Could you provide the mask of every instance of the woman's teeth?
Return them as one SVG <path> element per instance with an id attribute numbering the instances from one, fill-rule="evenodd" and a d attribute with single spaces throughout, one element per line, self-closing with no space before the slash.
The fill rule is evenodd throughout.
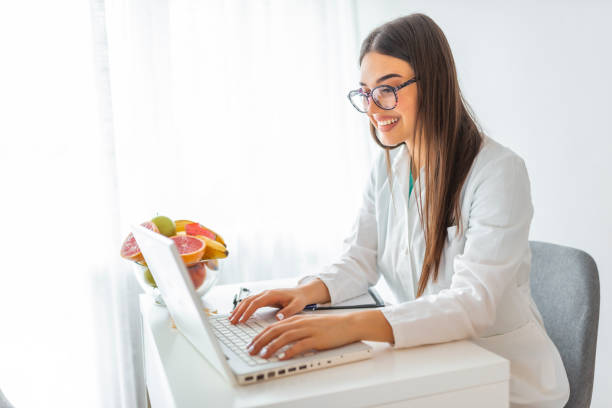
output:
<path id="1" fill-rule="evenodd" d="M 394 119 L 387 120 L 385 121 L 381 121 L 377 122 L 379 126 L 382 126 L 397 122 L 399 120 L 398 118 L 394 118 Z"/>

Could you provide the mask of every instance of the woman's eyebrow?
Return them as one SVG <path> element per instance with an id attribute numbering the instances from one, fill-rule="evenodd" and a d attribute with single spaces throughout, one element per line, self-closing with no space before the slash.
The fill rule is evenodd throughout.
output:
<path id="1" fill-rule="evenodd" d="M 383 76 L 376 81 L 376 85 L 377 84 L 387 79 L 395 77 L 401 77 L 401 75 L 395 73 L 391 73 Z M 367 85 L 362 82 L 359 82 L 360 85 L 365 86 Z"/>

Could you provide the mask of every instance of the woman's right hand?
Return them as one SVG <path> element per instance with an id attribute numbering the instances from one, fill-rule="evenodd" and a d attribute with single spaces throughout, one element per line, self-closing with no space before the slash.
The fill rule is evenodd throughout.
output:
<path id="1" fill-rule="evenodd" d="M 302 311 L 304 307 L 308 304 L 308 299 L 303 287 L 297 287 L 293 288 L 286 288 L 267 290 L 243 299 L 236 307 L 230 315 L 228 320 L 233 324 L 246 322 L 254 312 L 259 308 L 267 306 L 280 308 L 280 311 L 276 314 L 277 320 L 282 320 Z"/>

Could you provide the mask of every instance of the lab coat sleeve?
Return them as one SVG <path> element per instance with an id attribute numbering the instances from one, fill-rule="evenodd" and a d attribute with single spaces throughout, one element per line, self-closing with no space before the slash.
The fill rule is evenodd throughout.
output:
<path id="1" fill-rule="evenodd" d="M 380 275 L 377 269 L 377 230 L 374 194 L 376 174 L 376 170 L 380 163 L 380 158 L 371 168 L 365 187 L 362 193 L 362 202 L 356 218 L 352 226 L 350 234 L 344 239 L 342 253 L 320 273 L 303 277 L 298 281 L 298 285 L 303 285 L 317 278 L 322 280 L 329 290 L 332 306 L 354 297 L 367 293 L 368 287 L 376 284 Z"/>
<path id="2" fill-rule="evenodd" d="M 418 299 L 380 309 L 391 325 L 394 336 L 394 348 L 409 347 L 450 341 L 480 336 L 483 331 L 494 323 L 496 318 L 496 308 L 506 288 L 517 283 L 517 274 L 524 255 L 528 248 L 528 235 L 533 212 L 528 174 L 523 160 L 515 154 L 509 154 L 488 163 L 474 176 L 475 190 L 471 200 L 463 253 L 455 256 L 453 262 L 453 273 L 450 287 L 433 294 L 422 296 Z"/>

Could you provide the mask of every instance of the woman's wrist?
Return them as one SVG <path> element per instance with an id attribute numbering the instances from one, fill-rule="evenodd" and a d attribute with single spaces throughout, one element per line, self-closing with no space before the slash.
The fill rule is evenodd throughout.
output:
<path id="1" fill-rule="evenodd" d="M 317 278 L 312 281 L 307 283 L 303 285 L 298 286 L 298 289 L 304 294 L 307 304 L 326 303 L 331 301 L 329 290 L 325 284 L 321 279 Z"/>
<path id="2" fill-rule="evenodd" d="M 394 343 L 394 337 L 392 328 L 383 313 L 379 310 L 373 310 L 366 310 L 350 313 L 346 315 L 349 322 L 350 326 L 354 331 L 356 340 L 376 341 Z"/>

